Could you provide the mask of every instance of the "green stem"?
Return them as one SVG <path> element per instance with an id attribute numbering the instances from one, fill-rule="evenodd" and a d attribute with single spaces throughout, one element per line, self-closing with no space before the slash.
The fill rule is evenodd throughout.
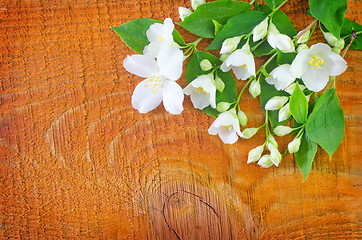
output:
<path id="1" fill-rule="evenodd" d="M 275 12 L 279 10 L 282 6 L 288 2 L 288 0 L 284 0 L 277 8 L 273 9 L 272 13 L 268 16 L 272 17 L 270 16 L 274 15 Z"/>
<path id="2" fill-rule="evenodd" d="M 313 27 L 317 25 L 316 24 L 318 21 L 318 19 L 316 19 L 303 30 L 297 35 L 296 41 L 306 32 Z"/>
<path id="3" fill-rule="evenodd" d="M 335 88 L 335 84 L 334 81 L 335 83 L 335 76 L 332 76 L 326 87 L 324 91 L 325 92 L 329 89 L 332 84 L 333 82 L 334 84 L 334 86 Z"/>
<path id="4" fill-rule="evenodd" d="M 268 110 L 266 110 L 265 113 L 265 117 L 266 117 L 264 125 L 265 125 L 265 132 L 267 141 L 269 141 L 269 132 L 270 134 L 268 123 Z"/>
<path id="5" fill-rule="evenodd" d="M 250 51 L 252 52 L 257 48 L 263 43 L 266 41 L 266 38 L 265 38 L 257 44 L 253 47 L 252 47 Z"/>
<path id="6" fill-rule="evenodd" d="M 251 6 L 255 1 L 256 0 L 252 0 L 250 3 Z"/>
<path id="7" fill-rule="evenodd" d="M 236 103 L 234 107 L 235 108 L 237 108 L 235 107 L 239 105 L 239 103 L 240 99 L 243 93 L 246 88 L 251 82 L 252 81 L 256 78 L 255 77 L 251 77 L 248 81 L 244 86 L 243 88 L 240 92 L 236 101 Z"/>

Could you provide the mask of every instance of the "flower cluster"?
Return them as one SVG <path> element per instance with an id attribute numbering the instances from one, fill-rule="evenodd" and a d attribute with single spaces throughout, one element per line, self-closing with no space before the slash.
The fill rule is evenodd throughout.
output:
<path id="1" fill-rule="evenodd" d="M 263 168 L 279 165 L 283 155 L 288 152 L 296 154 L 296 158 L 301 158 L 300 149 L 303 145 L 303 151 L 315 151 L 317 143 L 330 154 L 334 152 L 343 138 L 344 124 L 338 100 L 335 94 L 335 77 L 347 70 L 347 63 L 339 53 L 345 46 L 345 41 L 334 33 L 326 31 L 327 25 L 320 28 L 328 43 L 316 43 L 308 47 L 308 42 L 317 25 L 318 19 L 298 33 L 280 9 L 288 0 L 284 0 L 278 7 L 262 5 L 264 9 L 271 9 L 266 13 L 260 10 L 261 5 L 257 4 L 253 10 L 248 10 L 249 4 L 244 2 L 218 1 L 207 3 L 203 0 L 191 0 L 192 10 L 179 6 L 180 21 L 179 25 L 201 37 L 214 38 L 208 49 L 219 50 L 219 57 L 197 50 L 197 45 L 202 39 L 186 44 L 176 30 L 173 22 L 169 17 L 163 22 L 147 19 L 129 26 L 124 25 L 114 29 L 129 47 L 136 49 L 143 49 L 141 53 L 126 57 L 123 63 L 124 68 L 129 72 L 145 79 L 136 86 L 132 98 L 132 106 L 141 113 L 146 113 L 154 109 L 162 102 L 166 111 L 172 114 L 180 114 L 183 110 L 184 95 L 190 96 L 193 106 L 216 118 L 208 130 L 209 134 L 218 135 L 225 144 L 232 144 L 240 139 L 251 139 L 261 128 L 265 128 L 266 138 L 265 143 L 249 151 L 247 163 L 257 162 Z M 247 87 L 253 98 L 260 96 L 261 105 L 266 115 L 265 123 L 258 127 L 245 128 L 248 119 L 242 108 L 240 100 Z M 147 39 L 142 40 L 148 43 L 143 46 L 129 40 L 130 27 L 145 28 L 143 34 Z M 280 153 L 274 135 L 283 136 L 289 134 L 296 134 L 284 153 Z M 325 131 L 327 137 L 331 130 L 342 132 L 342 139 L 338 139 L 331 147 L 325 138 L 318 136 L 315 132 Z M 227 19 L 219 18 L 216 10 L 225 5 L 230 8 L 246 8 L 237 15 L 226 12 Z M 182 76 L 183 62 L 191 56 L 186 68 L 186 79 L 189 84 L 183 88 L 175 82 Z M 269 56 L 268 60 L 256 70 L 255 56 Z M 235 85 L 238 80 L 246 81 L 239 94 Z M 205 13 L 215 18 L 212 23 L 203 21 Z M 252 19 L 253 24 L 240 25 L 241 19 Z M 215 27 L 215 32 L 202 31 L 203 23 L 205 28 Z M 326 120 L 326 114 L 336 114 L 333 121 Z M 343 38 L 351 37 L 350 46 L 355 36 L 351 34 Z M 293 127 L 287 122 L 293 121 Z M 324 89 L 323 95 L 318 93 Z M 308 156 L 314 157 L 315 152 Z"/>

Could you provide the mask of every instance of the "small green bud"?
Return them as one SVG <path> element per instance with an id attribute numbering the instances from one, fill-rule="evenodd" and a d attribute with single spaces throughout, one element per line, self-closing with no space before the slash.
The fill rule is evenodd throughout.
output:
<path id="1" fill-rule="evenodd" d="M 228 110 L 230 106 L 230 103 L 226 102 L 221 102 L 217 104 L 216 109 L 217 110 L 220 112 L 224 112 Z"/>
<path id="2" fill-rule="evenodd" d="M 290 131 L 291 133 L 293 129 L 291 127 L 279 125 L 280 126 L 275 127 L 273 132 L 274 132 L 275 135 L 280 136 L 284 136 L 290 133 Z"/>
<path id="3" fill-rule="evenodd" d="M 225 83 L 218 77 L 216 77 L 215 80 L 215 84 L 216 88 L 219 92 L 223 92 L 223 91 L 225 87 Z"/>
<path id="4" fill-rule="evenodd" d="M 296 138 L 288 144 L 288 149 L 289 153 L 295 153 L 299 151 L 300 146 L 301 142 L 301 138 L 299 137 L 300 138 Z"/>
<path id="5" fill-rule="evenodd" d="M 251 150 L 248 155 L 248 159 L 247 163 L 255 162 L 259 160 L 260 159 L 262 154 L 264 150 L 264 145 L 261 145 Z"/>
<path id="6" fill-rule="evenodd" d="M 343 49 L 343 48 L 345 44 L 344 40 L 342 39 L 338 40 L 334 35 L 328 32 L 323 32 L 323 34 L 329 45 L 333 46 L 331 47 L 336 47 L 338 49 Z"/>
<path id="7" fill-rule="evenodd" d="M 263 155 L 260 159 L 257 164 L 261 166 L 263 168 L 267 168 L 272 166 L 273 164 L 273 163 L 270 158 L 270 155 Z"/>
<path id="8" fill-rule="evenodd" d="M 288 103 L 280 109 L 278 115 L 278 121 L 281 122 L 288 119 L 290 116 L 291 118 L 291 113 L 289 107 L 289 103 Z"/>
<path id="9" fill-rule="evenodd" d="M 247 128 L 243 130 L 241 134 L 241 138 L 248 139 L 249 139 L 255 135 L 259 129 L 260 128 Z"/>
<path id="10" fill-rule="evenodd" d="M 248 119 L 244 112 L 240 110 L 239 110 L 237 115 L 239 122 L 241 126 L 246 126 Z"/>
<path id="11" fill-rule="evenodd" d="M 261 87 L 259 81 L 255 80 L 253 81 L 252 81 L 249 87 L 249 91 L 251 95 L 255 98 L 260 95 L 261 91 Z"/>
<path id="12" fill-rule="evenodd" d="M 208 59 L 205 59 L 200 62 L 200 67 L 203 71 L 207 71 L 211 69 L 212 67 L 212 65 Z"/>
<path id="13" fill-rule="evenodd" d="M 301 52 L 303 50 L 309 50 L 309 47 L 305 44 L 300 44 L 297 49 L 297 53 Z"/>
<path id="14" fill-rule="evenodd" d="M 265 106 L 265 110 L 277 110 L 283 107 L 289 99 L 289 97 L 283 96 L 276 96 L 268 100 Z"/>
<path id="15" fill-rule="evenodd" d="M 309 38 L 310 33 L 310 29 L 309 29 L 297 40 L 297 44 L 301 44 L 306 42 Z M 300 31 L 299 33 L 296 35 L 299 35 Z"/>

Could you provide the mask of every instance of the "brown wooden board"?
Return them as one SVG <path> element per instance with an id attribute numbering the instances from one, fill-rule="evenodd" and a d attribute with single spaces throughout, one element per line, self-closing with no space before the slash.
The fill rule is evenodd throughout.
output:
<path id="1" fill-rule="evenodd" d="M 178 6 L 191 6 L 188 0 L 163 1 L 159 0 L 56 0 L 52 1 L 30 0 L 2 0 L 0 6 L 0 239 L 358 239 L 362 238 L 361 215 L 361 182 L 362 164 L 361 160 L 362 114 L 361 73 L 362 51 L 350 50 L 346 56 L 349 68 L 337 80 L 337 92 L 345 114 L 346 126 L 344 140 L 331 161 L 325 152 L 319 148 L 310 174 L 305 182 L 292 156 L 284 157 L 278 168 L 262 169 L 256 165 L 246 164 L 248 151 L 263 142 L 263 135 L 249 140 L 239 140 L 235 145 L 226 145 L 216 136 L 210 136 L 207 131 L 214 119 L 193 108 L 189 98 L 185 98 L 183 114 L 170 116 L 161 106 L 147 114 L 141 114 L 131 107 L 131 95 L 140 78 L 126 72 L 122 65 L 123 58 L 133 53 L 109 27 L 120 25 L 135 18 L 146 17 L 162 20 L 169 17 L 178 22 Z M 303 14 L 308 10 L 308 0 L 291 0 L 282 8 L 300 31 L 311 22 L 312 18 Z M 260 125 L 264 121 L 260 105 L 248 94 L 244 94 L 241 100 L 249 120 L 248 127 Z M 361 1 L 349 0 L 347 17 L 361 24 Z M 197 38 L 177 27 L 188 42 Z M 283 150 L 291 139 L 278 140 Z M 204 39 L 199 48 L 203 49 L 211 42 Z M 187 86 L 184 74 L 179 82 L 182 87 Z M 312 41 L 323 40 L 320 32 Z M 239 90 L 246 82 L 237 81 Z"/>

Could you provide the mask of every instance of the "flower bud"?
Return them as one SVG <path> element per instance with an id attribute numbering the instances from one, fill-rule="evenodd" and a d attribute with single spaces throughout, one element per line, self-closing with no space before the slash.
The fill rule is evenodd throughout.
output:
<path id="1" fill-rule="evenodd" d="M 183 7 L 179 7 L 179 16 L 182 22 L 183 21 L 184 21 L 185 18 L 192 14 L 192 11 L 189 9 Z"/>
<path id="2" fill-rule="evenodd" d="M 261 145 L 251 150 L 248 155 L 248 159 L 247 163 L 255 162 L 260 159 L 262 154 L 264 150 L 264 145 Z"/>
<path id="3" fill-rule="evenodd" d="M 337 54 L 341 54 L 340 53 L 342 49 L 335 47 L 333 47 L 332 49 L 332 53 L 333 52 Z"/>
<path id="4" fill-rule="evenodd" d="M 220 51 L 220 54 L 229 53 L 233 52 L 237 47 L 241 39 L 241 37 L 239 36 L 237 37 L 229 38 L 224 41 L 222 45 L 222 47 Z"/>
<path id="5" fill-rule="evenodd" d="M 277 166 L 278 166 L 280 162 L 282 157 L 280 153 L 277 148 L 273 148 L 269 151 L 271 151 L 270 156 L 270 160 Z M 272 144 L 271 146 L 273 146 Z"/>
<path id="6" fill-rule="evenodd" d="M 226 102 L 221 102 L 217 104 L 216 109 L 217 110 L 220 112 L 224 112 L 228 110 L 230 106 L 230 103 Z"/>
<path id="7" fill-rule="evenodd" d="M 265 155 L 261 157 L 257 164 L 261 166 L 263 168 L 267 168 L 272 166 L 273 164 L 273 163 L 270 158 L 270 155 Z"/>
<path id="8" fill-rule="evenodd" d="M 248 121 L 247 117 L 243 111 L 239 110 L 237 115 L 239 122 L 241 126 L 245 126 L 247 123 L 247 119 Z"/>
<path id="9" fill-rule="evenodd" d="M 283 107 L 285 104 L 289 99 L 288 97 L 284 96 L 275 96 L 268 101 L 265 106 L 265 110 L 277 110 Z"/>
<path id="10" fill-rule="evenodd" d="M 271 134 L 268 136 L 269 140 L 267 144 L 268 147 L 268 144 L 271 144 L 275 146 L 276 147 L 278 147 L 278 144 L 273 136 Z M 268 150 L 270 147 L 269 145 Z"/>
<path id="11" fill-rule="evenodd" d="M 253 29 L 253 42 L 254 42 L 258 41 L 262 39 L 266 36 L 268 28 L 268 18 L 267 18 L 264 20 Z"/>
<path id="12" fill-rule="evenodd" d="M 334 35 L 328 32 L 323 32 L 323 34 L 329 45 L 330 45 L 339 49 L 342 49 L 344 47 L 345 43 L 343 39 L 338 40 Z"/>
<path id="13" fill-rule="evenodd" d="M 216 88 L 219 92 L 223 92 L 223 91 L 225 87 L 225 83 L 218 77 L 216 77 L 215 80 L 215 84 Z"/>
<path id="14" fill-rule="evenodd" d="M 288 119 L 290 116 L 291 118 L 291 113 L 289 107 L 289 103 L 286 104 L 286 105 L 282 107 L 279 111 L 278 117 L 278 121 L 281 122 Z"/>
<path id="15" fill-rule="evenodd" d="M 309 50 L 309 47 L 305 44 L 300 44 L 297 49 L 297 53 L 301 52 L 303 50 Z"/>
<path id="16" fill-rule="evenodd" d="M 191 0 L 191 5 L 194 10 L 196 10 L 197 7 L 205 3 L 205 0 Z"/>
<path id="17" fill-rule="evenodd" d="M 293 83 L 289 85 L 289 86 L 284 89 L 284 91 L 289 93 L 291 96 L 296 86 L 296 83 Z M 303 85 L 299 84 L 300 89 L 303 91 L 306 87 Z"/>
<path id="18" fill-rule="evenodd" d="M 255 98 L 260 95 L 261 91 L 261 87 L 259 81 L 255 80 L 251 82 L 249 89 L 250 94 Z"/>
<path id="19" fill-rule="evenodd" d="M 224 62 L 231 54 L 232 53 L 225 53 L 221 55 L 219 59 L 220 59 L 220 61 Z"/>
<path id="20" fill-rule="evenodd" d="M 293 129 L 291 127 L 279 125 L 280 126 L 275 127 L 274 131 L 273 131 L 275 135 L 279 136 L 283 136 L 289 134 Z"/>
<path id="21" fill-rule="evenodd" d="M 212 68 L 212 64 L 211 63 L 208 59 L 205 59 L 200 62 L 200 67 L 203 71 L 207 71 L 211 69 Z"/>
<path id="22" fill-rule="evenodd" d="M 301 44 L 306 42 L 309 38 L 310 33 L 310 29 L 309 29 L 297 40 L 297 44 Z M 301 31 L 296 35 L 298 35 L 303 31 Z"/>
<path id="23" fill-rule="evenodd" d="M 288 144 L 288 149 L 289 153 L 295 153 L 299 151 L 300 146 L 301 142 L 301 138 L 299 137 L 300 138 L 296 138 Z"/>
<path id="24" fill-rule="evenodd" d="M 243 130 L 240 137 L 245 139 L 249 139 L 255 135 L 259 129 L 260 128 L 247 128 Z"/>

